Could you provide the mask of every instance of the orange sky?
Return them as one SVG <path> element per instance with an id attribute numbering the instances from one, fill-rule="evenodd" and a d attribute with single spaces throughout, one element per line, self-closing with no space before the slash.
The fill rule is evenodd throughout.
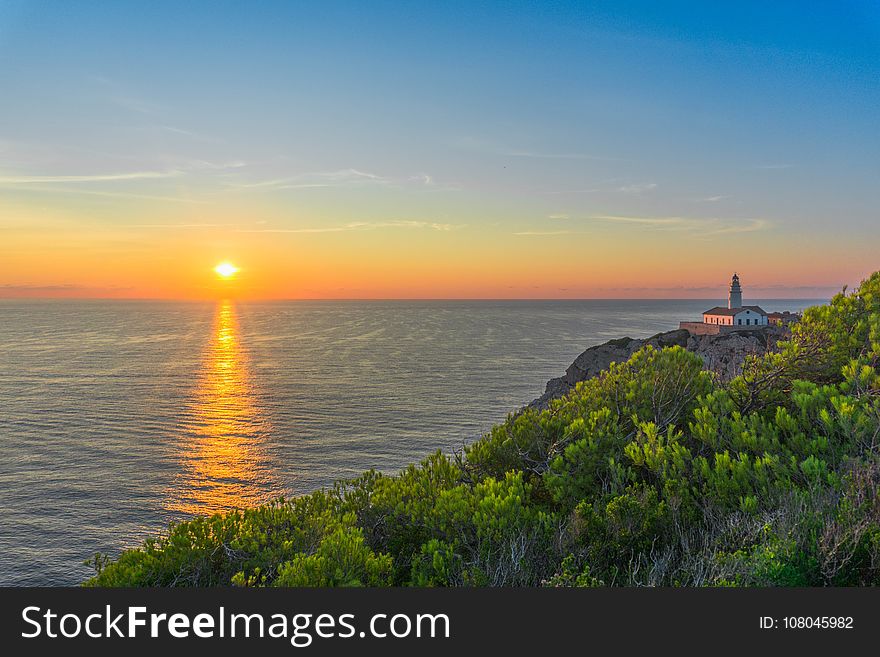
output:
<path id="1" fill-rule="evenodd" d="M 674 222 L 649 225 L 625 221 L 590 219 L 544 219 L 554 230 L 539 231 L 511 230 L 516 208 L 495 208 L 497 220 L 435 226 L 421 221 L 369 219 L 361 224 L 323 218 L 321 223 L 302 220 L 279 222 L 275 213 L 255 207 L 213 204 L 194 213 L 189 209 L 152 207 L 160 216 L 146 216 L 142 200 L 116 200 L 102 211 L 137 215 L 117 223 L 92 215 L 92 207 L 51 195 L 39 205 L 0 203 L 6 225 L 0 249 L 0 296 L 12 297 L 237 298 L 697 298 L 723 297 L 731 272 L 740 271 L 748 297 L 825 297 L 844 284 L 852 285 L 871 270 L 874 253 L 869 244 L 855 245 L 845 236 L 826 235 L 820 244 L 810 236 L 777 235 L 775 229 L 709 234 L 716 223 Z M 230 280 L 221 280 L 212 270 L 221 261 L 233 262 L 241 271 Z"/>

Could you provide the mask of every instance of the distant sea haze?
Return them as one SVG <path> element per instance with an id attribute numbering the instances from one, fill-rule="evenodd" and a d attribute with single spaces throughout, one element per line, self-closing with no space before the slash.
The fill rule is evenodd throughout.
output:
<path id="1" fill-rule="evenodd" d="M 98 552 L 114 554 L 162 531 L 170 520 L 258 504 L 277 497 L 305 493 L 372 468 L 392 473 L 438 449 L 448 452 L 479 436 L 508 414 L 541 394 L 548 379 L 559 375 L 587 347 L 621 336 L 642 337 L 677 327 L 680 319 L 695 319 L 720 300 L 659 301 L 422 301 L 235 303 L 171 303 L 111 301 L 0 301 L 0 585 L 75 585 L 91 574 L 83 562 Z M 798 311 L 821 300 L 747 300 L 766 309 Z"/>

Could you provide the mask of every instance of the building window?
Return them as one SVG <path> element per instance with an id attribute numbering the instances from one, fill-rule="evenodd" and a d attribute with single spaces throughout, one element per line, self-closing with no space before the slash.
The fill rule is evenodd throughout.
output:
<path id="1" fill-rule="evenodd" d="M 738 324 L 741 325 L 742 325 L 742 319 L 738 319 Z"/>

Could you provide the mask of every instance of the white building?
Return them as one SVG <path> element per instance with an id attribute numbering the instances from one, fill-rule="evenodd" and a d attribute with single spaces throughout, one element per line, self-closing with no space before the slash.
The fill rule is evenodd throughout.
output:
<path id="1" fill-rule="evenodd" d="M 729 292 L 728 301 L 728 307 L 719 306 L 703 312 L 703 323 L 724 326 L 740 327 L 751 326 L 767 326 L 769 322 L 767 313 L 758 306 L 743 306 L 742 301 L 742 291 L 737 273 L 732 276 Z"/>

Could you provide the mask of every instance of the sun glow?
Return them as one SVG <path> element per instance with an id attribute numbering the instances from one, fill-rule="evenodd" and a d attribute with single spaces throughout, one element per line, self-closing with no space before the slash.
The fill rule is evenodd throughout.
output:
<path id="1" fill-rule="evenodd" d="M 215 267 L 214 270 L 221 278 L 227 279 L 232 277 L 241 270 L 232 264 L 228 262 L 222 262 Z"/>

